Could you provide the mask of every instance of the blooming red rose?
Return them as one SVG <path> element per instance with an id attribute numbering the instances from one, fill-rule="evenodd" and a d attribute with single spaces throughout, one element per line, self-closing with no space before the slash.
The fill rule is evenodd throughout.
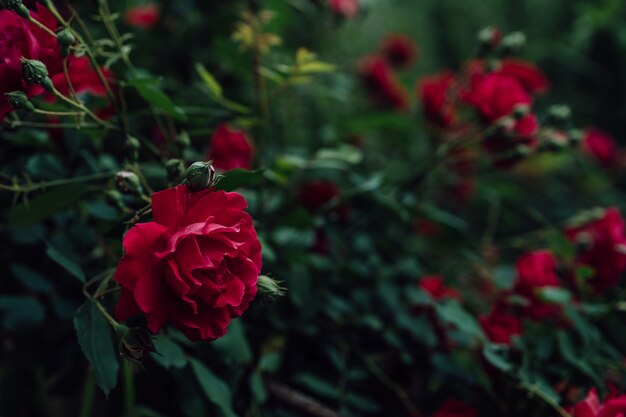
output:
<path id="1" fill-rule="evenodd" d="M 340 197 L 341 191 L 339 187 L 333 182 L 320 180 L 315 180 L 302 184 L 297 191 L 297 198 L 301 205 L 307 208 L 309 211 L 314 212 L 318 211 L 323 208 L 333 200 Z"/>
<path id="2" fill-rule="evenodd" d="M 626 395 L 616 396 L 608 398 L 601 404 L 599 400 L 596 389 L 592 387 L 585 399 L 576 404 L 570 412 L 573 417 L 622 417 L 626 416 Z"/>
<path id="3" fill-rule="evenodd" d="M 329 0 L 329 6 L 333 13 L 334 13 L 338 16 L 346 18 L 353 18 L 357 16 L 360 9 L 359 0 Z"/>
<path id="4" fill-rule="evenodd" d="M 451 288 L 445 286 L 442 276 L 424 276 L 420 278 L 419 285 L 420 289 L 426 292 L 435 300 L 440 300 L 448 298 L 461 299 L 461 295 L 457 289 Z"/>
<path id="5" fill-rule="evenodd" d="M 383 41 L 381 47 L 381 53 L 385 58 L 389 64 L 395 67 L 402 68 L 410 66 L 416 60 L 417 54 L 417 47 L 414 41 L 408 36 L 400 34 L 389 34 Z"/>
<path id="6" fill-rule="evenodd" d="M 249 169 L 252 167 L 254 148 L 251 141 L 244 132 L 231 126 L 226 123 L 221 123 L 216 130 L 211 138 L 211 147 L 209 157 L 213 162 L 213 166 L 217 169 L 226 171 L 238 168 Z"/>
<path id="7" fill-rule="evenodd" d="M 454 82 L 454 73 L 445 71 L 433 76 L 422 78 L 418 85 L 418 94 L 422 103 L 422 110 L 426 119 L 431 123 L 441 128 L 447 128 L 455 123 L 456 113 L 453 102 L 454 98 L 448 96 L 450 89 Z"/>
<path id="8" fill-rule="evenodd" d="M 590 156 L 601 166 L 605 168 L 614 168 L 619 162 L 620 157 L 618 152 L 618 148 L 614 139 L 610 134 L 598 129 L 587 129 L 584 133 L 583 139 L 581 144 L 582 150 Z"/>
<path id="9" fill-rule="evenodd" d="M 378 106 L 400 110 L 404 110 L 408 108 L 408 96 L 406 91 L 400 83 L 383 57 L 373 56 L 362 60 L 359 65 L 359 74 L 363 80 L 364 84 L 373 100 Z"/>
<path id="10" fill-rule="evenodd" d="M 122 290 L 115 312 L 117 319 L 124 320 L 135 314 L 145 313 L 149 330 L 156 332 L 169 321 L 191 340 L 213 340 L 224 335 L 231 319 L 241 316 L 256 295 L 258 275 L 261 269 L 261 247 L 251 218 L 244 210 L 247 204 L 242 195 L 209 189 L 193 193 L 185 184 L 153 194 L 152 199 L 154 221 L 135 225 L 126 234 L 123 241 L 125 252 L 114 275 Z"/>
<path id="11" fill-rule="evenodd" d="M 106 91 L 105 87 L 101 82 L 96 71 L 93 68 L 88 58 L 85 56 L 78 57 L 71 55 L 67 57 L 68 73 L 73 87 L 77 94 L 88 93 L 97 96 L 106 96 Z M 55 87 L 63 94 L 67 96 L 71 94 L 67 79 L 63 73 L 55 75 L 51 78 Z M 113 76 L 110 70 L 104 68 L 100 68 L 103 74 L 109 83 L 113 83 Z"/>
<path id="12" fill-rule="evenodd" d="M 487 315 L 483 315 L 479 317 L 479 321 L 485 333 L 491 342 L 500 344 L 511 345 L 513 336 L 518 336 L 522 334 L 522 324 L 519 318 L 505 311 L 504 309 L 496 307 Z"/>
<path id="13" fill-rule="evenodd" d="M 513 77 L 519 81 L 528 93 L 535 94 L 544 93 L 549 87 L 549 82 L 545 75 L 537 68 L 533 65 L 524 61 L 516 59 L 505 59 L 502 62 L 498 72 Z"/>
<path id="14" fill-rule="evenodd" d="M 158 22 L 160 18 L 160 8 L 159 4 L 153 3 L 149 3 L 147 4 L 139 5 L 126 10 L 124 13 L 124 20 L 127 25 L 138 28 L 147 29 L 154 27 Z"/>
<path id="15" fill-rule="evenodd" d="M 0 11 L 0 122 L 12 110 L 4 94 L 18 90 L 25 91 L 29 97 L 43 93 L 43 88 L 38 85 L 27 85 L 22 79 L 21 61 L 22 57 L 29 59 L 38 60 L 45 64 L 51 77 L 56 74 L 62 73 L 62 59 L 59 45 L 54 37 L 15 13 L 5 9 Z M 58 23 L 52 14 L 42 5 L 38 4 L 31 12 L 32 17 L 50 29 L 55 30 Z"/>
<path id="16" fill-rule="evenodd" d="M 544 301 L 539 297 L 538 293 L 542 288 L 551 287 L 560 287 L 560 281 L 557 271 L 557 263 L 553 254 L 548 250 L 538 250 L 522 255 L 518 260 L 516 265 L 517 269 L 517 277 L 514 285 L 513 292 L 522 296 L 530 303 L 523 309 L 524 313 L 533 319 L 539 320 L 549 316 L 557 315 L 560 311 L 560 306 L 555 304 L 548 303 Z"/>
<path id="17" fill-rule="evenodd" d="M 617 285 L 622 275 L 626 270 L 626 236 L 624 230 L 624 220 L 617 208 L 608 208 L 601 218 L 577 227 L 571 227 L 565 230 L 566 236 L 572 241 L 579 244 L 582 249 L 576 259 L 577 264 L 589 266 L 594 269 L 594 274 L 590 281 L 591 286 L 598 292 L 603 292 Z"/>
<path id="18" fill-rule="evenodd" d="M 437 411 L 432 417 L 478 417 L 478 413 L 473 407 L 466 403 L 452 398 L 450 398 L 442 403 Z"/>
<path id="19" fill-rule="evenodd" d="M 497 72 L 493 72 L 485 75 L 479 73 L 473 74 L 470 88 L 462 94 L 463 100 L 475 108 L 485 121 L 489 122 L 493 122 L 505 116 L 511 115 L 514 110 L 518 107 L 530 107 L 532 104 L 532 98 L 521 83 L 515 77 Z"/>

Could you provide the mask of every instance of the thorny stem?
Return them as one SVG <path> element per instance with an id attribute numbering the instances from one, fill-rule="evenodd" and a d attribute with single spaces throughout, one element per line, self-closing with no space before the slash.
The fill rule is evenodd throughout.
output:
<path id="1" fill-rule="evenodd" d="M 103 173 L 84 176 L 51 181 L 34 184 L 23 185 L 15 184 L 11 186 L 0 184 L 0 190 L 2 190 L 23 193 L 27 193 L 43 189 L 72 184 L 91 181 L 94 180 L 109 178 L 116 174 L 113 171 L 108 173 Z"/>
<path id="2" fill-rule="evenodd" d="M 69 105 L 88 114 L 93 120 L 105 128 L 109 129 L 113 126 L 109 123 L 103 120 L 96 115 L 89 109 L 81 103 L 75 101 L 67 97 L 60 92 L 54 87 L 52 91 L 55 96 L 63 101 Z"/>

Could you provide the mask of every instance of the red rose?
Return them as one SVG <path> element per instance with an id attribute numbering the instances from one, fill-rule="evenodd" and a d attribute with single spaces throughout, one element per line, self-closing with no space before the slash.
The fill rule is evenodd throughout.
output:
<path id="1" fill-rule="evenodd" d="M 596 389 L 592 387 L 585 399 L 576 404 L 571 412 L 572 417 L 624 417 L 626 414 L 626 395 L 618 396 L 606 399 L 603 403 L 600 403 Z"/>
<path id="2" fill-rule="evenodd" d="M 332 11 L 337 15 L 341 17 L 348 18 L 353 18 L 357 16 L 360 8 L 359 4 L 359 0 L 329 0 L 329 6 Z"/>
<path id="3" fill-rule="evenodd" d="M 549 86 L 549 81 L 541 71 L 531 64 L 521 60 L 515 59 L 504 59 L 501 65 L 497 72 L 513 77 L 519 81 L 528 93 L 535 94 L 545 93 Z"/>
<path id="4" fill-rule="evenodd" d="M 560 280 L 556 270 L 557 268 L 557 263 L 555 258 L 549 250 L 539 250 L 522 255 L 517 262 L 517 277 L 514 285 L 513 292 L 525 297 L 529 303 L 523 310 L 531 319 L 539 320 L 549 316 L 557 315 L 560 311 L 560 306 L 545 302 L 539 298 L 537 291 L 543 288 L 550 287 L 560 287 Z"/>
<path id="5" fill-rule="evenodd" d="M 489 123 L 493 122 L 505 116 L 511 115 L 516 108 L 521 106 L 530 107 L 532 104 L 532 98 L 521 83 L 515 78 L 509 75 L 495 72 L 484 75 L 482 74 L 473 74 L 470 89 L 462 95 L 464 101 L 474 107 L 483 118 Z"/>
<path id="6" fill-rule="evenodd" d="M 624 221 L 618 209 L 609 207 L 601 218 L 578 227 L 569 228 L 565 230 L 566 236 L 572 241 L 579 244 L 583 249 L 576 259 L 577 264 L 589 266 L 594 269 L 594 274 L 589 283 L 598 292 L 603 292 L 617 285 L 622 275 L 626 270 L 626 237 L 624 231 Z"/>
<path id="7" fill-rule="evenodd" d="M 160 6 L 155 3 L 149 3 L 127 9 L 124 13 L 124 20 L 127 25 L 138 28 L 147 29 L 154 27 L 158 22 L 160 18 Z"/>
<path id="8" fill-rule="evenodd" d="M 420 278 L 419 285 L 420 289 L 426 292 L 435 300 L 440 300 L 448 298 L 461 299 L 461 295 L 457 289 L 445 287 L 443 279 L 441 276 L 424 276 Z"/>
<path id="9" fill-rule="evenodd" d="M 301 185 L 297 192 L 297 198 L 300 204 L 312 212 L 316 212 L 323 208 L 333 200 L 340 197 L 341 191 L 337 185 L 332 182 L 328 181 L 314 180 Z"/>
<path id="10" fill-rule="evenodd" d="M 501 309 L 496 307 L 487 315 L 483 315 L 479 317 L 479 321 L 485 333 L 491 342 L 500 344 L 511 345 L 513 336 L 518 336 L 522 334 L 522 324 L 519 318 Z"/>
<path id="11" fill-rule="evenodd" d="M 585 130 L 583 139 L 581 144 L 582 150 L 590 156 L 601 166 L 605 168 L 614 168 L 619 162 L 619 158 L 618 149 L 614 139 L 610 134 L 598 129 L 589 129 Z"/>
<path id="12" fill-rule="evenodd" d="M 404 110 L 408 108 L 408 96 L 404 88 L 395 76 L 384 58 L 376 56 L 364 58 L 360 63 L 359 68 L 359 73 L 370 95 L 375 103 L 382 107 Z"/>
<path id="13" fill-rule="evenodd" d="M 448 71 L 444 71 L 436 75 L 428 77 L 422 78 L 418 85 L 418 94 L 422 103 L 422 110 L 426 119 L 431 123 L 441 128 L 447 128 L 454 124 L 457 117 L 452 98 L 448 96 L 450 88 L 454 82 L 454 74 Z"/>
<path id="14" fill-rule="evenodd" d="M 383 41 L 381 47 L 381 53 L 385 58 L 389 64 L 395 67 L 402 68 L 410 66 L 415 60 L 417 56 L 417 47 L 412 39 L 406 35 L 398 34 L 389 34 Z"/>
<path id="15" fill-rule="evenodd" d="M 249 169 L 252 167 L 254 148 L 251 141 L 244 132 L 231 126 L 227 123 L 223 123 L 218 126 L 211 139 L 211 148 L 209 157 L 213 162 L 213 166 L 217 169 L 226 171 L 238 168 Z"/>
<path id="16" fill-rule="evenodd" d="M 473 407 L 466 403 L 452 398 L 448 399 L 442 403 L 437 411 L 432 417 L 478 417 L 478 413 Z"/>
<path id="17" fill-rule="evenodd" d="M 261 267 L 261 247 L 251 218 L 244 210 L 247 204 L 242 195 L 209 189 L 193 193 L 185 184 L 153 194 L 152 199 L 154 221 L 135 225 L 126 234 L 123 241 L 125 252 L 113 277 L 123 288 L 114 314 L 120 320 L 125 320 L 134 314 L 145 313 L 147 321 L 147 327 L 155 333 L 169 321 L 191 340 L 214 340 L 224 335 L 231 319 L 241 316 L 256 295 L 258 277 Z"/>
<path id="18" fill-rule="evenodd" d="M 46 32 L 15 13 L 8 10 L 0 10 L 0 60 L 0 122 L 12 110 L 4 94 L 18 90 L 25 91 L 29 97 L 43 93 L 43 87 L 36 85 L 27 85 L 22 78 L 21 57 L 42 61 L 47 67 L 50 77 L 63 71 L 62 66 L 62 59 L 59 46 L 55 38 Z M 58 23 L 52 14 L 40 4 L 36 4 L 35 10 L 31 10 L 32 17 L 54 31 Z"/>

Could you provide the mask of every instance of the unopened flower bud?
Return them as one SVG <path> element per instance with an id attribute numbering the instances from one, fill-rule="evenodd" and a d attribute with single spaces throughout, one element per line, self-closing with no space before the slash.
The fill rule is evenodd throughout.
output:
<path id="1" fill-rule="evenodd" d="M 508 56 L 516 54 L 520 52 L 525 45 L 526 41 L 526 36 L 521 32 L 512 32 L 503 38 L 501 44 L 501 52 L 503 56 Z"/>
<path id="2" fill-rule="evenodd" d="M 553 151 L 559 151 L 568 146 L 569 146 L 569 138 L 565 131 L 554 129 L 546 129 L 547 131 L 543 136 L 541 144 L 541 148 L 544 150 Z"/>
<path id="3" fill-rule="evenodd" d="M 76 41 L 75 37 L 71 30 L 67 28 L 61 28 L 57 33 L 57 41 L 60 46 L 61 54 L 63 57 L 67 57 L 69 55 L 70 47 L 74 45 Z"/>
<path id="4" fill-rule="evenodd" d="M 27 19 L 30 17 L 30 12 L 27 7 L 23 5 L 22 0 L 0 0 L 0 10 L 4 9 L 15 12 L 21 17 Z"/>
<path id="5" fill-rule="evenodd" d="M 128 136 L 125 145 L 126 150 L 130 160 L 136 161 L 138 159 L 139 155 L 139 150 L 141 146 L 141 145 L 140 141 L 136 138 L 132 136 Z"/>
<path id="6" fill-rule="evenodd" d="M 175 181 L 181 178 L 185 171 L 185 166 L 183 161 L 179 159 L 171 159 L 166 162 L 165 168 L 166 166 L 167 178 L 170 181 Z"/>
<path id="7" fill-rule="evenodd" d="M 6 93 L 5 96 L 7 100 L 11 106 L 14 110 L 18 110 L 22 109 L 31 112 L 33 112 L 35 109 L 34 105 L 32 104 L 25 93 L 21 91 L 13 91 L 15 92 Z"/>
<path id="8" fill-rule="evenodd" d="M 213 183 L 215 179 L 215 170 L 212 165 L 212 161 L 207 162 L 195 162 L 186 170 L 184 182 L 193 190 L 196 191 L 210 187 Z"/>
<path id="9" fill-rule="evenodd" d="M 502 38 L 501 31 L 495 27 L 491 26 L 483 29 L 478 33 L 479 49 L 479 56 L 483 57 L 489 54 L 494 51 L 499 44 Z"/>
<path id="10" fill-rule="evenodd" d="M 191 144 L 191 140 L 188 133 L 184 131 L 177 135 L 177 142 L 180 146 L 182 148 L 188 148 Z"/>
<path id="11" fill-rule="evenodd" d="M 116 175 L 115 179 L 117 188 L 120 192 L 125 193 L 132 193 L 139 194 L 142 192 L 142 188 L 141 183 L 138 177 L 135 173 L 127 171 L 119 171 Z"/>
<path id="12" fill-rule="evenodd" d="M 512 114 L 513 118 L 517 120 L 519 120 L 526 116 L 530 113 L 530 106 L 526 104 L 518 104 L 514 106 Z"/>
<path id="13" fill-rule="evenodd" d="M 286 288 L 280 284 L 282 283 L 270 277 L 263 275 L 258 277 L 257 287 L 258 289 L 258 295 L 262 302 L 273 302 L 276 298 L 284 296 L 286 293 Z"/>
<path id="14" fill-rule="evenodd" d="M 120 336 L 119 351 L 122 356 L 130 360 L 137 362 L 141 364 L 148 353 L 156 352 L 150 333 L 145 329 L 138 327 L 128 328 L 125 326 L 120 326 L 118 333 Z"/>
<path id="15" fill-rule="evenodd" d="M 569 106 L 565 105 L 554 105 L 549 107 L 547 119 L 545 124 L 551 125 L 557 127 L 566 127 L 570 123 L 571 119 L 571 110 Z"/>
<path id="16" fill-rule="evenodd" d="M 36 60 L 30 60 L 22 57 L 22 74 L 25 81 L 29 84 L 38 85 L 42 86 L 45 90 L 49 92 L 53 90 L 53 85 L 48 73 L 47 67 L 43 62 Z"/>
<path id="17" fill-rule="evenodd" d="M 576 146 L 582 141 L 584 136 L 584 132 L 582 130 L 578 129 L 572 129 L 568 131 L 571 146 Z"/>

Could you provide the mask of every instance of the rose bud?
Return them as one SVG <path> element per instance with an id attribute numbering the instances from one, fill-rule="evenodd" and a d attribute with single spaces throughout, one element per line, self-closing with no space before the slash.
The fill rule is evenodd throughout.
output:
<path id="1" fill-rule="evenodd" d="M 195 162 L 187 169 L 183 183 L 188 185 L 193 191 L 197 191 L 208 188 L 215 182 L 215 170 L 212 165 L 211 161 L 208 162 Z"/>
<path id="2" fill-rule="evenodd" d="M 48 73 L 47 67 L 43 62 L 36 60 L 30 60 L 22 57 L 22 74 L 25 81 L 29 84 L 40 85 L 47 91 L 51 92 L 53 89 L 53 85 Z"/>
<path id="3" fill-rule="evenodd" d="M 180 179 L 183 175 L 185 171 L 185 167 L 183 161 L 179 159 L 171 159 L 166 162 L 166 167 L 167 177 L 168 181 L 176 181 Z"/>
<path id="4" fill-rule="evenodd" d="M 18 110 L 23 109 L 32 112 L 36 109 L 34 106 L 29 100 L 25 93 L 21 91 L 13 91 L 15 92 L 6 93 L 5 95 L 9 103 L 14 110 Z"/>
<path id="5" fill-rule="evenodd" d="M 125 326 L 121 326 L 121 338 L 119 344 L 119 351 L 122 356 L 130 360 L 137 362 L 141 364 L 148 353 L 156 352 L 150 333 L 145 329 L 137 327 L 129 328 Z"/>
<path id="6" fill-rule="evenodd" d="M 69 54 L 70 47 L 74 45 L 76 41 L 75 37 L 71 30 L 66 28 L 62 28 L 57 33 L 57 41 L 61 48 L 61 54 L 65 59 Z"/>
<path id="7" fill-rule="evenodd" d="M 131 193 L 140 194 L 142 191 L 142 187 L 140 181 L 138 177 L 135 173 L 127 171 L 121 171 L 116 174 L 116 183 L 117 189 L 121 192 L 126 194 Z"/>
<path id="8" fill-rule="evenodd" d="M 276 298 L 284 296 L 286 293 L 286 289 L 281 282 L 267 276 L 262 275 L 259 276 L 257 286 L 258 290 L 257 294 L 261 302 L 272 302 L 276 300 Z"/>
<path id="9" fill-rule="evenodd" d="M 0 10 L 4 9 L 15 12 L 21 17 L 28 20 L 30 16 L 30 12 L 27 7 L 23 5 L 22 0 L 0 0 Z"/>
<path id="10" fill-rule="evenodd" d="M 479 48 L 479 56 L 483 57 L 494 51 L 496 47 L 500 44 L 502 37 L 501 31 L 498 28 L 491 26 L 484 28 L 478 33 Z"/>
<path id="11" fill-rule="evenodd" d="M 513 32 L 503 38 L 501 44 L 502 50 L 501 52 L 503 56 L 508 56 L 513 55 L 519 52 L 524 46 L 526 42 L 526 36 L 521 32 Z"/>
<path id="12" fill-rule="evenodd" d="M 557 127 L 565 128 L 571 120 L 571 110 L 569 106 L 565 105 L 554 105 L 549 107 L 548 114 L 546 122 L 547 125 L 551 125 Z"/>
<path id="13" fill-rule="evenodd" d="M 135 161 L 138 159 L 138 152 L 141 146 L 140 141 L 136 138 L 132 136 L 128 136 L 125 144 L 125 148 L 127 152 L 129 155 L 129 159 Z"/>

